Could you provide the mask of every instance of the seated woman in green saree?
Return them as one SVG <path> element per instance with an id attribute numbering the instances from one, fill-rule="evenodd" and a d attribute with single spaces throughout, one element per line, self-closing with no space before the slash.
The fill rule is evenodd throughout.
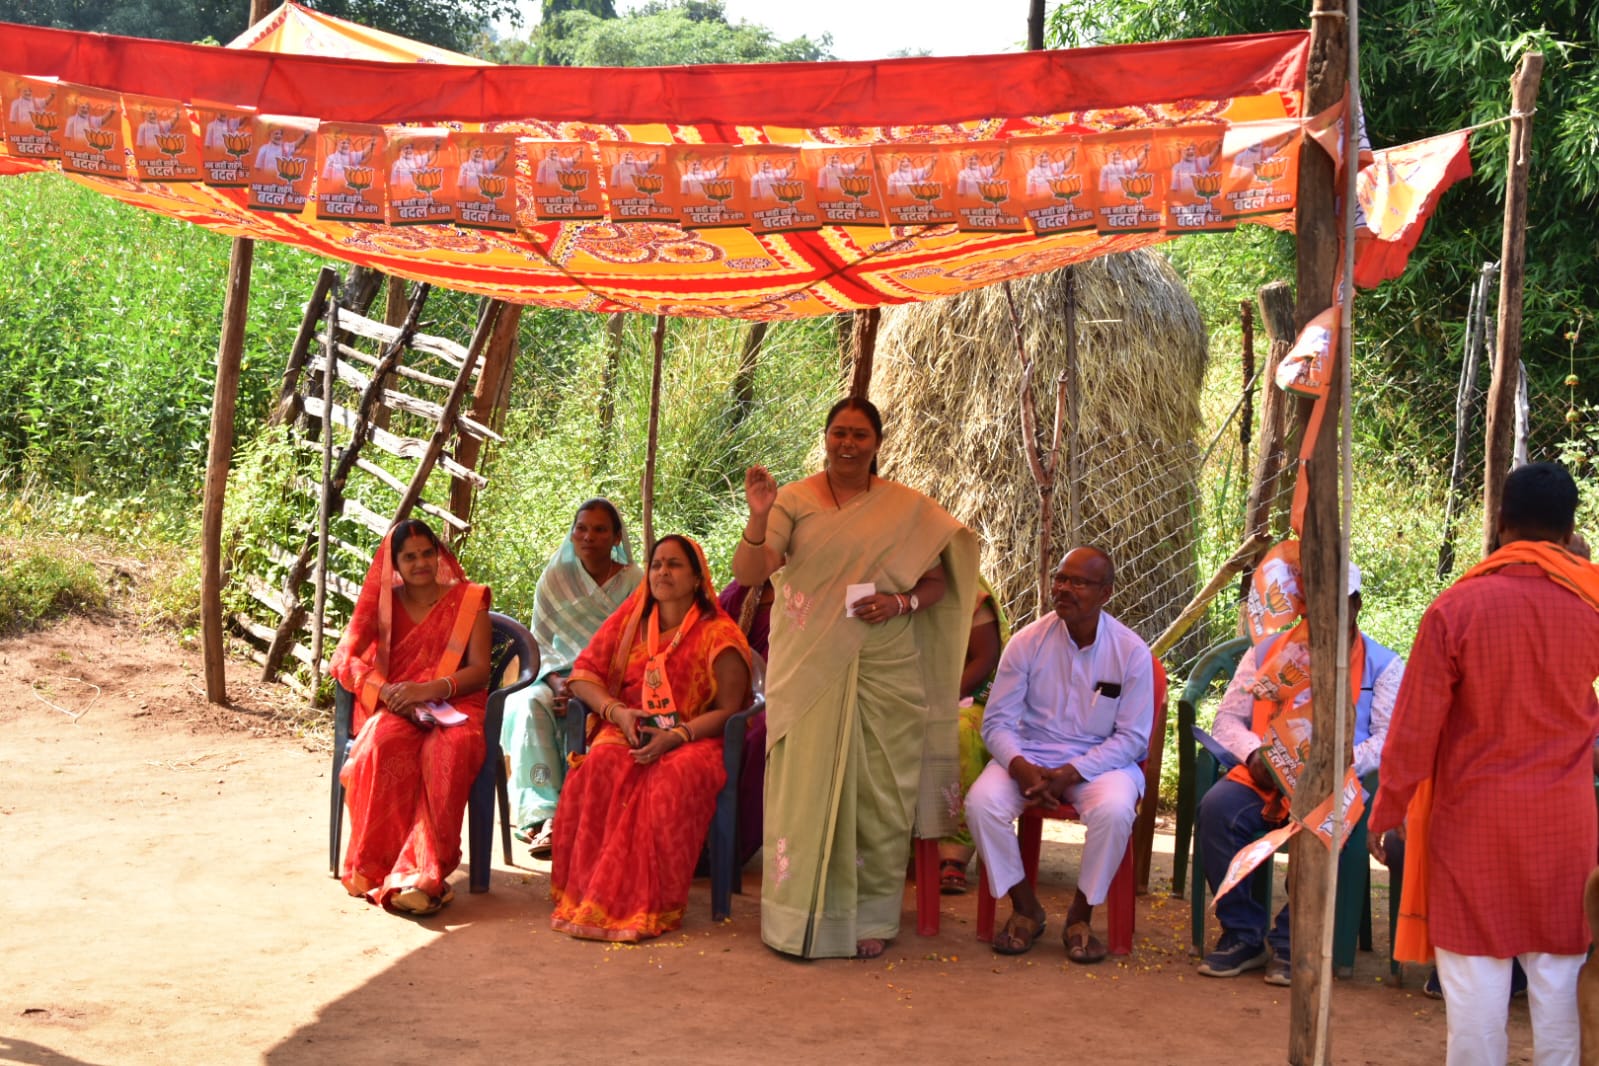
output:
<path id="1" fill-rule="evenodd" d="M 883 422 L 870 402 L 850 397 L 836 405 L 828 416 L 824 471 L 779 489 L 766 469 L 752 466 L 745 476 L 749 518 L 732 563 L 737 581 L 754 588 L 771 575 L 778 592 L 772 615 L 768 673 L 762 936 L 774 950 L 806 957 L 876 957 L 897 934 L 912 834 L 933 840 L 953 831 L 959 803 L 956 728 L 958 685 L 977 586 L 975 537 L 930 498 L 875 474 Z"/>

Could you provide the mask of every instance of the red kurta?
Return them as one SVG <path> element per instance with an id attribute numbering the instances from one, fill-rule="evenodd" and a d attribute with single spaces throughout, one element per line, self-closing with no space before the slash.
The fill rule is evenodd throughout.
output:
<path id="1" fill-rule="evenodd" d="M 1374 833 L 1401 823 L 1416 787 L 1431 775 L 1435 790 L 1430 826 L 1428 914 L 1432 944 L 1455 953 L 1505 958 L 1524 952 L 1582 954 L 1590 942 L 1580 897 L 1599 842 L 1592 774 L 1592 748 L 1599 725 L 1599 706 L 1591 686 L 1599 672 L 1599 611 L 1531 565 L 1521 564 L 1459 582 L 1439 596 L 1424 616 L 1409 658 L 1382 757 L 1381 785 L 1369 821 Z"/>

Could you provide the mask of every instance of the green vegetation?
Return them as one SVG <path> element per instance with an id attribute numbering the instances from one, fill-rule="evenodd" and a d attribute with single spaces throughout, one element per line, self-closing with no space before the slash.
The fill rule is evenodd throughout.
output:
<path id="1" fill-rule="evenodd" d="M 831 58 L 831 36 L 824 34 L 814 41 L 806 36 L 783 42 L 764 27 L 746 22 L 730 23 L 720 0 L 650 0 L 618 18 L 610 2 L 546 0 L 541 21 L 526 40 L 508 40 L 486 45 L 484 55 L 494 62 L 573 66 L 657 66 L 717 63 L 813 61 Z"/>

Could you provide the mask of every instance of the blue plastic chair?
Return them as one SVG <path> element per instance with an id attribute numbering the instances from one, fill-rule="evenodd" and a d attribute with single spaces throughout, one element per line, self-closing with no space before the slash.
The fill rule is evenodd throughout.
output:
<path id="1" fill-rule="evenodd" d="M 527 629 L 511 617 L 490 611 L 493 634 L 492 668 L 484 722 L 485 760 L 471 788 L 468 807 L 469 885 L 471 893 L 487 892 L 490 882 L 494 803 L 498 796 L 503 860 L 509 865 L 512 860 L 508 779 L 499 741 L 506 697 L 531 685 L 539 665 L 538 647 Z M 344 812 L 344 789 L 339 775 L 354 738 L 351 732 L 355 699 L 352 694 L 337 682 L 335 686 L 335 736 L 333 752 L 330 821 L 330 871 L 338 877 Z M 516 677 L 507 685 L 504 680 L 505 667 L 514 659 L 517 664 Z"/>
<path id="2" fill-rule="evenodd" d="M 752 652 L 751 686 L 753 695 L 750 705 L 726 719 L 723 732 L 724 764 L 727 780 L 718 796 L 715 811 L 707 833 L 705 859 L 712 885 L 712 918 L 716 921 L 727 919 L 731 913 L 731 895 L 735 892 L 742 894 L 742 870 L 737 862 L 738 844 L 738 786 L 749 718 L 765 708 L 765 663 L 760 655 Z M 585 753 L 587 745 L 586 719 L 592 709 L 574 696 L 569 702 L 566 716 L 568 751 L 575 754 Z"/>
<path id="3" fill-rule="evenodd" d="M 1225 683 L 1230 680 L 1250 642 L 1247 637 L 1236 637 L 1214 644 L 1201 653 L 1179 699 L 1178 708 L 1177 748 L 1179 771 L 1172 886 L 1172 895 L 1180 899 L 1183 895 L 1197 803 L 1195 796 L 1196 766 L 1196 748 L 1193 731 L 1196 725 L 1197 708 L 1218 679 Z"/>

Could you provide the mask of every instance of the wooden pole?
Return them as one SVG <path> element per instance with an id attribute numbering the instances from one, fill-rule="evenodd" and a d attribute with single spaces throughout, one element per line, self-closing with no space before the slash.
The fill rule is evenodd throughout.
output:
<path id="1" fill-rule="evenodd" d="M 1065 441 L 1067 489 L 1068 539 L 1071 547 L 1082 543 L 1082 491 L 1083 481 L 1082 460 L 1078 430 L 1080 422 L 1081 398 L 1077 320 L 1077 291 L 1075 266 L 1066 266 L 1064 270 L 1065 299 L 1063 321 L 1065 329 L 1065 367 L 1060 381 L 1066 399 L 1065 422 L 1069 429 Z M 1057 451 L 1061 443 L 1060 418 L 1058 415 L 1055 442 Z"/>
<path id="2" fill-rule="evenodd" d="M 644 556 L 647 561 L 655 543 L 653 523 L 654 479 L 657 453 L 659 412 L 664 357 L 664 339 L 667 321 L 666 316 L 658 314 L 652 336 L 653 359 L 650 402 L 648 416 L 647 445 L 646 459 L 641 490 L 641 504 L 644 535 Z"/>
<path id="3" fill-rule="evenodd" d="M 1502 273 L 1499 295 L 1496 351 L 1487 403 L 1484 487 L 1484 555 L 1495 550 L 1499 507 L 1503 481 L 1509 470 L 1514 398 L 1520 371 L 1528 178 L 1531 142 L 1531 119 L 1541 80 L 1543 54 L 1531 51 L 1524 55 L 1512 80 L 1509 152 L 1501 257 Z"/>
<path id="4" fill-rule="evenodd" d="M 744 420 L 753 408 L 755 397 L 755 378 L 761 349 L 768 331 L 768 323 L 764 321 L 752 322 L 745 335 L 732 388 L 734 404 L 733 416 L 735 424 Z"/>
<path id="5" fill-rule="evenodd" d="M 502 307 L 486 347 L 481 370 L 472 395 L 470 416 L 473 420 L 498 432 L 511 374 L 518 351 L 519 324 L 522 313 L 522 305 L 506 303 Z M 458 517 L 469 522 L 475 500 L 476 484 L 466 478 L 452 477 L 449 510 Z M 476 470 L 484 443 L 473 435 L 463 433 L 458 436 L 454 457 L 461 466 Z"/>
<path id="6" fill-rule="evenodd" d="M 1310 755 L 1296 788 L 1295 814 L 1301 816 L 1333 790 L 1340 638 L 1338 623 L 1342 585 L 1338 482 L 1338 432 L 1342 399 L 1338 386 L 1329 389 L 1305 471 L 1308 492 L 1301 550 L 1309 629 L 1313 701 L 1313 735 Z M 1327 911 L 1329 871 L 1336 867 L 1336 859 L 1315 833 L 1301 832 L 1291 842 L 1292 941 L 1301 948 L 1293 953 L 1288 1062 L 1303 1066 L 1322 1060 L 1328 1028 L 1322 1016 L 1322 983 L 1332 978 L 1319 953 Z M 1340 242 L 1335 168 L 1330 156 L 1308 144 L 1301 150 L 1297 210 L 1297 327 L 1302 328 L 1334 299 Z M 1340 103 L 1348 85 L 1349 41 L 1345 0 L 1314 0 L 1305 107 L 1308 114 L 1317 114 Z"/>
<path id="7" fill-rule="evenodd" d="M 225 659 L 222 602 L 222 529 L 223 511 L 234 440 L 233 427 L 253 259 L 253 240 L 236 237 L 232 244 L 217 361 L 202 514 L 201 642 L 206 698 L 214 704 L 226 704 Z M 271 0 L 251 0 L 250 25 L 256 24 L 271 11 Z"/>
<path id="8" fill-rule="evenodd" d="M 1248 466 L 1254 419 L 1253 399 L 1256 386 L 1256 362 L 1254 338 L 1254 309 L 1251 301 L 1245 300 L 1240 302 L 1241 349 L 1243 403 L 1239 424 L 1242 464 Z"/>
<path id="9" fill-rule="evenodd" d="M 1023 449 L 1039 495 L 1040 520 L 1035 565 L 1038 597 L 1035 617 L 1043 617 L 1049 602 L 1050 583 L 1053 571 L 1051 546 L 1053 538 L 1054 497 L 1067 400 L 1067 386 L 1064 374 L 1056 380 L 1054 424 L 1050 448 L 1046 453 L 1038 442 L 1036 404 L 1033 385 L 1036 363 L 1026 350 L 1020 315 L 1015 302 L 1010 281 L 1002 283 L 1021 372 L 1019 387 L 1019 400 Z"/>
<path id="10" fill-rule="evenodd" d="M 1028 29 L 1028 38 L 1027 50 L 1032 51 L 1044 49 L 1045 7 L 1045 0 L 1029 0 Z"/>
<path id="11" fill-rule="evenodd" d="M 319 500 L 317 562 L 313 619 L 311 675 L 311 689 L 313 696 L 319 688 L 323 656 L 332 494 L 333 421 L 325 416 L 322 423 L 322 464 Z M 322 397 L 324 413 L 333 411 L 333 384 L 337 377 L 338 355 L 337 333 L 338 327 L 338 302 L 331 301 L 328 312 Z"/>
<path id="12" fill-rule="evenodd" d="M 881 317 L 881 309 L 874 307 L 854 312 L 851 340 L 852 364 L 852 380 L 850 397 L 867 400 L 872 376 L 876 339 Z"/>
<path id="13" fill-rule="evenodd" d="M 1282 480 L 1286 450 L 1287 396 L 1275 383 L 1277 369 L 1294 341 L 1294 297 L 1292 287 L 1284 282 L 1273 282 L 1261 288 L 1257 296 L 1269 343 L 1265 372 L 1261 375 L 1262 393 L 1259 448 L 1245 511 L 1245 537 L 1271 532 L 1275 502 L 1283 495 L 1279 487 Z M 1252 560 L 1242 568 L 1239 602 L 1245 601 L 1254 567 Z M 1245 621 L 1240 611 L 1239 634 L 1245 633 Z"/>
<path id="14" fill-rule="evenodd" d="M 1458 382 L 1455 429 L 1456 435 L 1444 521 L 1443 541 L 1440 547 L 1437 577 L 1443 582 L 1453 570 L 1455 561 L 1455 525 L 1462 502 L 1468 472 L 1467 455 L 1467 437 L 1471 430 L 1471 416 L 1479 369 L 1486 346 L 1486 313 L 1487 295 L 1498 273 L 1498 263 L 1485 263 L 1471 291 L 1461 370 Z"/>

